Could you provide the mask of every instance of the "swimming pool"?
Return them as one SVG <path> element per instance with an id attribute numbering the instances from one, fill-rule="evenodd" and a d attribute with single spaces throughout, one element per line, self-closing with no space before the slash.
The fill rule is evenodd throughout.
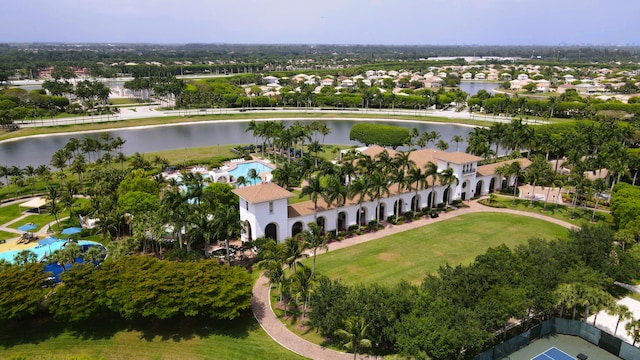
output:
<path id="1" fill-rule="evenodd" d="M 30 248 L 17 250 L 11 250 L 4 252 L 0 253 L 0 259 L 13 263 L 15 256 L 22 251 L 27 250 L 35 253 L 38 261 L 42 260 L 46 256 L 57 250 L 61 249 L 67 241 L 67 239 L 58 239 L 58 240 L 48 245 L 39 245 Z M 96 242 L 83 240 L 78 240 L 78 245 L 82 247 L 83 252 L 87 250 L 90 246 L 98 245 L 103 246 Z"/>
<path id="2" fill-rule="evenodd" d="M 272 168 L 269 167 L 260 162 L 256 161 L 249 161 L 251 162 L 238 163 L 237 167 L 228 172 L 236 181 L 238 177 L 243 176 L 247 179 L 247 182 L 253 185 L 259 183 L 262 179 L 253 179 L 249 178 L 248 174 L 250 169 L 255 169 L 258 174 L 272 171 Z"/>

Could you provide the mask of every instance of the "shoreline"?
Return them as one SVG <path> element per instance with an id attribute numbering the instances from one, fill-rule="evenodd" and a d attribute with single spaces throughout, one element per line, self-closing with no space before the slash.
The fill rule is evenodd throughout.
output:
<path id="1" fill-rule="evenodd" d="M 245 119 L 227 119 L 191 121 L 178 122 L 174 123 L 162 123 L 136 126 L 112 127 L 106 129 L 92 130 L 85 130 L 28 135 L 8 139 L 0 140 L 0 144 L 18 141 L 33 138 L 38 138 L 50 136 L 59 136 L 83 134 L 100 133 L 112 131 L 129 130 L 140 130 L 159 127 L 184 126 L 203 124 L 218 123 L 231 121 L 235 122 L 266 121 L 284 121 L 288 120 L 295 121 L 335 120 L 362 121 L 381 121 L 404 122 L 417 123 L 438 124 L 442 123 L 474 128 L 484 126 L 459 123 L 454 121 L 448 122 L 443 122 L 423 120 L 388 118 L 381 117 L 371 118 L 349 117 L 333 117 L 329 118 L 313 117 L 267 117 L 269 118 Z"/>

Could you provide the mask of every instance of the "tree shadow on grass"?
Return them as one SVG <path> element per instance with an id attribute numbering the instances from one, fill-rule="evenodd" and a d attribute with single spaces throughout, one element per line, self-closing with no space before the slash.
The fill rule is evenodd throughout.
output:
<path id="1" fill-rule="evenodd" d="M 0 349 L 6 349 L 23 344 L 38 344 L 52 340 L 62 336 L 70 336 L 81 341 L 106 340 L 110 339 L 120 332 L 140 332 L 139 339 L 147 342 L 158 341 L 172 341 L 177 342 L 205 338 L 211 336 L 221 336 L 240 339 L 248 337 L 251 332 L 255 330 L 260 326 L 249 311 L 245 311 L 240 317 L 233 320 L 222 320 L 200 317 L 187 318 L 181 317 L 164 320 L 154 319 L 145 319 L 125 320 L 116 315 L 99 317 L 89 320 L 70 323 L 57 321 L 50 316 L 35 317 L 18 320 L 0 322 Z"/>

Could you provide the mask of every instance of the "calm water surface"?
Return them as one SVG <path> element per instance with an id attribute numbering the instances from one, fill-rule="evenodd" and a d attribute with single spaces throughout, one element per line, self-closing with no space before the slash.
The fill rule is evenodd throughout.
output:
<path id="1" fill-rule="evenodd" d="M 136 152 L 143 153 L 206 146 L 237 144 L 253 144 L 253 137 L 251 132 L 246 132 L 247 122 L 227 122 L 189 124 L 139 129 L 128 129 L 104 131 L 114 137 L 120 137 L 127 141 L 122 148 L 125 155 L 130 155 Z M 99 133 L 63 135 L 51 135 L 43 137 L 31 138 L 8 142 L 0 143 L 0 165 L 9 166 L 17 166 L 23 168 L 27 165 L 37 166 L 43 164 L 49 164 L 53 153 L 64 146 L 71 138 L 98 137 Z M 461 135 L 464 139 L 473 128 L 452 124 L 431 124 L 403 121 L 375 121 L 378 123 L 399 125 L 410 129 L 415 127 L 421 132 L 434 130 L 440 134 L 442 139 L 450 143 L 450 151 L 455 151 L 457 145 L 450 140 L 455 135 Z M 363 145 L 349 140 L 349 133 L 352 125 L 358 122 L 350 120 L 326 120 L 327 126 L 331 128 L 331 133 L 325 137 L 325 144 Z M 286 120 L 282 122 L 287 126 L 293 124 L 295 120 Z M 460 143 L 460 151 L 465 149 L 467 143 Z M 322 141 L 322 135 L 317 140 Z"/>

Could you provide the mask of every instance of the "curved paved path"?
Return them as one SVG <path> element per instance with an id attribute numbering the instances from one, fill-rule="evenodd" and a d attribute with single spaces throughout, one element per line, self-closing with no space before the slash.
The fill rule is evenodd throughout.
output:
<path id="1" fill-rule="evenodd" d="M 267 278 L 262 274 L 256 282 L 252 291 L 252 310 L 255 317 L 261 326 L 270 337 L 282 346 L 300 355 L 313 359 L 342 359 L 346 360 L 353 359 L 353 354 L 340 352 L 326 348 L 303 339 L 292 332 L 277 318 L 271 306 L 270 297 L 270 289 Z M 486 207 L 475 200 L 468 203 L 469 207 L 461 208 L 448 213 L 441 213 L 439 217 L 434 219 L 424 217 L 419 220 L 397 226 L 391 225 L 379 231 L 358 236 L 341 241 L 328 244 L 330 251 L 344 248 L 429 224 L 442 221 L 466 214 L 478 212 L 491 212 L 506 213 L 531 217 L 551 222 L 569 229 L 578 228 L 576 225 L 537 213 L 521 211 L 507 208 L 496 208 Z M 374 359 L 374 356 L 362 355 L 358 359 Z"/>

